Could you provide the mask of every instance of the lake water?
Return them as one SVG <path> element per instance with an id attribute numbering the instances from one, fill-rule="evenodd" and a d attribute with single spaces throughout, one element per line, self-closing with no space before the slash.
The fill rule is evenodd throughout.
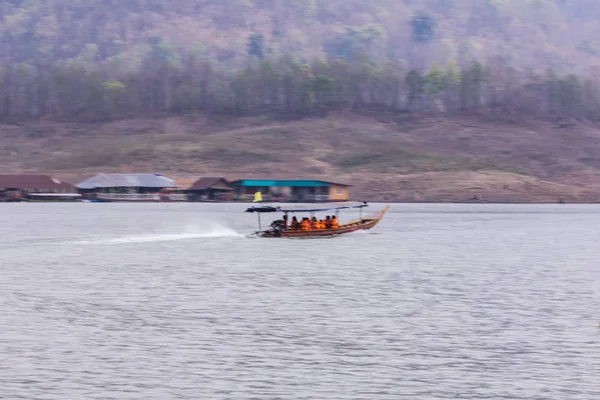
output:
<path id="1" fill-rule="evenodd" d="M 548 205 L 395 205 L 375 230 L 322 240 L 250 239 L 244 236 L 256 228 L 256 216 L 243 213 L 244 204 L 29 204 L 0 204 L 0 351 L 0 399 L 133 399 L 156 400 L 183 399 L 558 399 L 600 399 L 600 206 Z"/>

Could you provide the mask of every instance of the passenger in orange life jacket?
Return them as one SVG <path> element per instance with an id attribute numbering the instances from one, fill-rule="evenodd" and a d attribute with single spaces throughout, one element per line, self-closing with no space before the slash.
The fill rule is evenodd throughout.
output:
<path id="1" fill-rule="evenodd" d="M 312 217 L 311 222 L 311 229 L 313 230 L 317 230 L 318 228 L 318 222 L 316 218 L 317 217 Z"/>
<path id="2" fill-rule="evenodd" d="M 325 229 L 330 229 L 331 227 L 331 220 L 329 215 L 327 215 L 325 221 L 324 220 L 325 224 Z"/>
<path id="3" fill-rule="evenodd" d="M 334 215 L 331 220 L 331 229 L 337 229 L 339 228 L 339 224 L 336 217 Z"/>
<path id="4" fill-rule="evenodd" d="M 306 231 L 310 230 L 310 222 L 308 218 L 303 218 L 303 219 L 300 225 L 301 225 L 301 230 Z"/>
<path id="5" fill-rule="evenodd" d="M 326 229 L 325 224 L 325 222 L 321 219 L 320 221 L 319 219 L 318 225 L 318 229 L 321 230 Z"/>

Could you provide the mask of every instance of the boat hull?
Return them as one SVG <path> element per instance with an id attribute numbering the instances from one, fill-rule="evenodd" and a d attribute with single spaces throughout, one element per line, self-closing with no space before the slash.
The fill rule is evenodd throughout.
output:
<path id="1" fill-rule="evenodd" d="M 269 230 L 256 232 L 257 237 L 272 238 L 322 238 L 333 237 L 348 233 L 364 230 L 368 230 L 374 227 L 383 217 L 389 208 L 389 206 L 379 212 L 376 216 L 369 218 L 364 218 L 341 225 L 336 229 L 310 230 L 309 231 L 295 230 L 289 230 L 281 231 Z"/>

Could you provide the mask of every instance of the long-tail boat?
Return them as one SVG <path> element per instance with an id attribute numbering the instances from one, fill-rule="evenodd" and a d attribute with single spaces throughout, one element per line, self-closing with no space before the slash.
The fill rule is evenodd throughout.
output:
<path id="1" fill-rule="evenodd" d="M 316 238 L 331 237 L 361 230 L 367 230 L 373 228 L 383 217 L 389 208 L 389 205 L 373 214 L 363 216 L 363 209 L 369 206 L 366 201 L 356 203 L 341 203 L 333 204 L 329 203 L 320 205 L 316 204 L 309 206 L 272 206 L 268 205 L 254 206 L 247 209 L 246 212 L 258 214 L 258 230 L 253 235 L 266 238 Z M 341 224 L 337 228 L 315 229 L 293 229 L 283 221 L 288 221 L 287 215 L 297 213 L 308 213 L 311 220 L 317 212 L 334 212 L 337 220 L 339 211 L 346 209 L 357 209 L 359 212 L 359 218 Z M 268 229 L 263 230 L 261 224 L 261 214 L 266 213 L 275 213 L 277 212 L 282 213 L 287 217 L 272 222 Z"/>

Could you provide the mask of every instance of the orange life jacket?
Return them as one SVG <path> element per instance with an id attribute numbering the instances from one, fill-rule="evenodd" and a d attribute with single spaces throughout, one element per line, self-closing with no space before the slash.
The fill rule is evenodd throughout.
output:
<path id="1" fill-rule="evenodd" d="M 310 230 L 310 224 L 308 220 L 303 220 L 300 225 L 301 225 L 301 230 Z"/>
<path id="2" fill-rule="evenodd" d="M 337 229 L 339 228 L 339 224 L 337 220 L 337 219 L 333 218 L 335 219 L 332 219 L 331 224 L 331 229 Z"/>

